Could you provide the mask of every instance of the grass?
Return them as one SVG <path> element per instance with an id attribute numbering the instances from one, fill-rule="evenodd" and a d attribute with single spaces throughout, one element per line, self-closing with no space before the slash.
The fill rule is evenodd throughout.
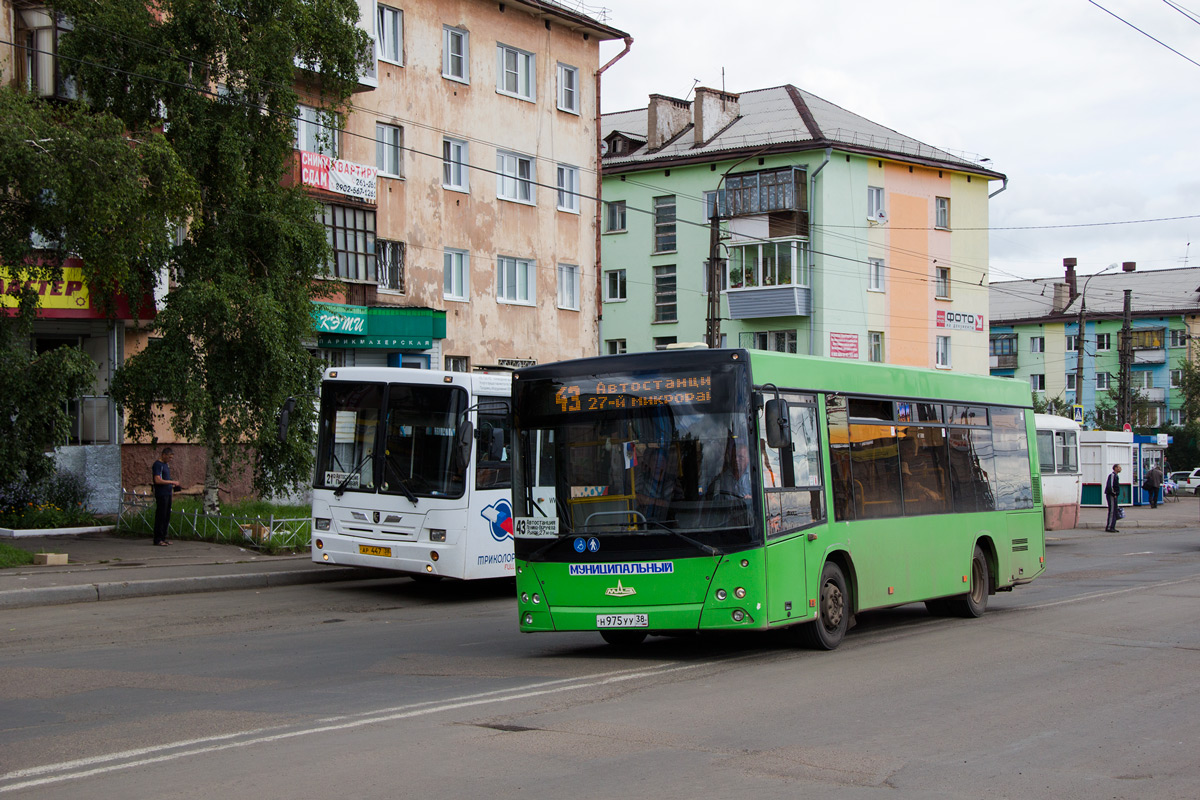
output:
<path id="1" fill-rule="evenodd" d="M 172 518 L 169 533 L 171 539 L 208 541 L 254 548 L 270 554 L 297 552 L 308 548 L 311 508 L 307 505 L 282 505 L 260 500 L 249 500 L 231 504 L 222 504 L 218 517 L 205 517 L 201 498 L 175 496 L 172 505 Z M 118 533 L 129 536 L 148 537 L 153 533 L 154 508 L 152 504 L 139 514 L 128 513 L 120 519 Z M 273 517 L 277 522 L 275 533 L 266 541 L 254 541 L 246 536 L 240 526 L 258 521 L 265 526 Z M 290 530 L 283 530 L 277 520 L 301 520 L 302 524 L 293 525 Z"/>
<path id="2" fill-rule="evenodd" d="M 4 543 L 0 543 L 0 569 L 23 566 L 32 564 L 34 560 L 33 554 L 25 550 Z"/>

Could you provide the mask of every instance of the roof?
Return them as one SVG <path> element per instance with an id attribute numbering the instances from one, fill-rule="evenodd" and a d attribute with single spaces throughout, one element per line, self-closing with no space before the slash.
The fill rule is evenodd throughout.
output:
<path id="1" fill-rule="evenodd" d="M 608 10 L 604 8 L 592 7 L 579 0 L 509 0 L 510 5 L 523 8 L 539 18 L 552 17 L 569 29 L 593 35 L 602 40 L 625 39 L 630 35 L 607 24 Z"/>
<path id="2" fill-rule="evenodd" d="M 657 167 L 663 161 L 710 161 L 735 155 L 740 152 L 762 150 L 785 152 L 833 147 L 839 150 L 884 156 L 983 175 L 993 179 L 1004 179 L 1004 175 L 988 168 L 986 163 L 971 160 L 934 147 L 867 119 L 795 86 L 783 86 L 747 91 L 738 95 L 739 117 L 701 146 L 695 146 L 691 123 L 659 150 L 651 151 L 643 147 L 631 154 L 605 157 L 602 161 L 607 172 L 621 172 L 653 163 Z M 641 141 L 647 141 L 648 116 L 646 108 L 601 115 L 601 137 L 606 138 L 615 131 Z"/>
<path id="3" fill-rule="evenodd" d="M 1077 276 L 1077 290 L 1081 293 L 1058 312 L 1054 308 L 1055 284 L 1065 284 L 1065 278 L 1061 277 L 995 282 L 989 285 L 989 312 L 991 324 L 1077 318 L 1082 300 L 1086 302 L 1086 313 L 1089 318 L 1123 316 L 1124 289 L 1131 289 L 1131 312 L 1133 316 L 1161 316 L 1179 314 L 1200 314 L 1200 268 L 1169 269 L 1129 272 L 1117 271 Z"/>

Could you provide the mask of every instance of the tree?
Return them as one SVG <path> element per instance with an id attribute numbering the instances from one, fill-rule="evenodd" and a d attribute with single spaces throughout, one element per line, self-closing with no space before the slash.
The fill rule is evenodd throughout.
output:
<path id="1" fill-rule="evenodd" d="M 152 326 L 150 346 L 129 358 L 114 378 L 112 392 L 126 411 L 128 428 L 137 436 L 152 437 L 155 419 L 166 414 L 175 433 L 207 448 L 206 505 L 215 509 L 217 485 L 242 464 L 252 467 L 255 489 L 269 496 L 310 477 L 315 403 L 297 402 L 286 443 L 276 441 L 275 412 L 288 397 L 312 398 L 321 375 L 317 361 L 302 345 L 312 335 L 311 306 L 328 254 L 317 205 L 298 188 L 280 185 L 292 158 L 293 130 L 300 94 L 334 113 L 344 112 L 360 71 L 371 55 L 371 39 L 355 25 L 359 9 L 355 0 L 110 0 L 62 0 L 55 5 L 73 20 L 73 32 L 64 37 L 62 50 L 88 102 L 136 129 L 163 124 L 167 140 L 200 188 L 203 202 L 174 258 L 174 284 Z M 319 69 L 298 69 L 296 64 L 319 65 Z"/>
<path id="2" fill-rule="evenodd" d="M 7 188 L 0 192 L 0 281 L 9 300 L 0 313 L 0 417 L 8 422 L 0 442 L 0 485 L 9 485 L 23 478 L 36 482 L 47 476 L 54 466 L 45 451 L 67 440 L 71 418 L 66 405 L 94 382 L 95 365 L 82 350 L 66 347 L 38 354 L 30 348 L 40 288 L 61 281 L 63 262 L 70 256 L 81 258 L 84 280 L 90 284 L 92 298 L 112 317 L 119 295 L 127 296 L 136 309 L 170 252 L 169 226 L 191 214 L 199 201 L 195 186 L 161 135 L 129 130 L 112 115 L 91 113 L 80 106 L 43 101 L 20 89 L 0 88 L 0 185 Z"/>
<path id="3" fill-rule="evenodd" d="M 1032 405 L 1035 413 L 1056 415 L 1069 418 L 1073 418 L 1073 410 L 1070 404 L 1067 403 L 1064 397 L 1060 395 L 1050 398 L 1046 398 L 1038 393 L 1033 391 L 1032 396 Z"/>

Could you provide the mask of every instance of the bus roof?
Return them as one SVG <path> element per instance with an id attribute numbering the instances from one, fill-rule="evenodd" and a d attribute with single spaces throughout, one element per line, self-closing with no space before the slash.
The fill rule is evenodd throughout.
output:
<path id="1" fill-rule="evenodd" d="M 1035 428 L 1045 430 L 1071 430 L 1078 431 L 1082 428 L 1078 423 L 1071 419 L 1057 415 L 1047 414 L 1035 414 Z"/>
<path id="2" fill-rule="evenodd" d="M 387 383 L 406 383 L 428 385 L 457 385 L 466 388 L 474 394 L 492 394 L 505 397 L 510 394 L 512 377 L 509 371 L 483 372 L 455 372 L 395 367 L 335 367 L 326 369 L 323 375 L 325 381 L 353 381 Z"/>

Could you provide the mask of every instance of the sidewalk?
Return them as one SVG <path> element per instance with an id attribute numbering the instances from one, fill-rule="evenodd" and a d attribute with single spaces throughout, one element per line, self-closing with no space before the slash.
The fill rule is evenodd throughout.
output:
<path id="1" fill-rule="evenodd" d="M 314 564 L 308 554 L 275 557 L 237 546 L 197 541 L 173 540 L 169 547 L 154 547 L 149 539 L 119 537 L 107 533 L 4 539 L 6 543 L 31 552 L 67 553 L 67 566 L 29 566 L 0 570 L 0 610 L 14 608 L 172 594 L 254 588 L 379 577 L 380 572 Z"/>
<path id="2" fill-rule="evenodd" d="M 1176 501 L 1160 503 L 1156 509 L 1151 509 L 1148 505 L 1140 506 L 1123 507 L 1126 517 L 1118 521 L 1118 529 L 1121 533 L 1148 528 L 1200 528 L 1200 499 L 1194 495 L 1184 495 Z M 1103 531 L 1107 517 L 1107 509 L 1103 507 L 1081 507 L 1078 528 L 1097 529 Z"/>

